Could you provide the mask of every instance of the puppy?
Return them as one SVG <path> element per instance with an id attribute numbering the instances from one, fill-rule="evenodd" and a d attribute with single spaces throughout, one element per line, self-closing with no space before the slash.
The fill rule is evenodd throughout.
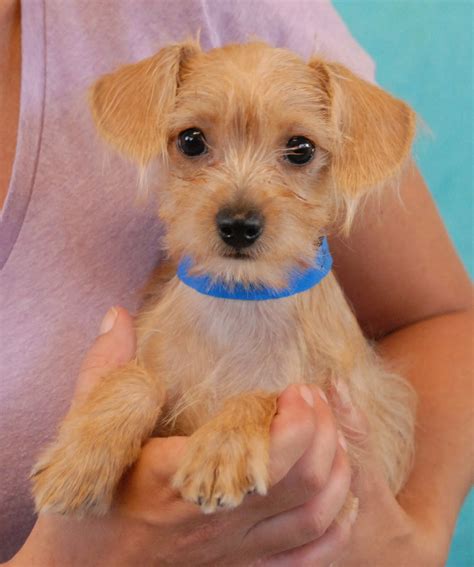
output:
<path id="1" fill-rule="evenodd" d="M 326 234 L 337 226 L 347 232 L 360 199 L 398 176 L 408 159 L 415 128 L 415 115 L 406 104 L 359 78 L 341 65 L 314 58 L 308 64 L 291 52 L 258 42 L 204 51 L 191 41 L 165 47 L 152 57 L 102 77 L 91 89 L 90 103 L 98 131 L 111 146 L 135 162 L 142 172 L 157 159 L 166 178 L 159 188 L 159 215 L 166 228 L 165 243 L 169 259 L 149 288 L 145 305 L 137 320 L 138 348 L 135 360 L 104 378 L 83 403 L 73 407 L 60 427 L 58 438 L 41 456 L 32 473 L 36 509 L 78 515 L 107 513 L 122 474 L 137 460 L 143 443 L 152 435 L 190 435 L 188 449 L 173 483 L 185 499 L 196 502 L 206 512 L 237 506 L 249 491 L 265 494 L 268 487 L 269 432 L 279 393 L 292 382 L 316 383 L 325 391 L 338 380 L 346 385 L 353 400 L 369 420 L 373 448 L 394 494 L 403 486 L 413 457 L 414 393 L 402 378 L 386 370 L 364 337 L 332 272 Z M 364 455 L 348 447 L 354 466 L 363 466 Z"/>

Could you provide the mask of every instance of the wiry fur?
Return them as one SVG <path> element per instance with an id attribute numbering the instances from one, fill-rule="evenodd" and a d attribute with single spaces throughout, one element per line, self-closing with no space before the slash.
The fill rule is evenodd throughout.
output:
<path id="1" fill-rule="evenodd" d="M 175 486 L 207 511 L 238 504 L 249 489 L 266 492 L 269 430 L 278 392 L 293 382 L 317 383 L 326 390 L 338 379 L 346 384 L 353 400 L 369 418 L 373 448 L 394 492 L 399 491 L 408 473 L 413 453 L 414 396 L 404 379 L 384 369 L 372 347 L 367 343 L 332 273 L 315 288 L 290 298 L 259 302 L 227 301 L 198 294 L 178 280 L 173 267 L 183 255 L 193 256 L 194 270 L 227 281 L 283 287 L 292 269 L 313 263 L 318 239 L 338 223 L 347 231 L 361 198 L 395 178 L 407 160 L 414 131 L 414 113 L 402 102 L 358 78 L 340 65 L 314 59 L 307 65 L 292 53 L 258 43 L 232 45 L 203 54 L 194 42 L 167 47 L 145 62 L 127 66 L 101 79 L 90 92 L 96 125 L 105 139 L 144 169 L 160 157 L 165 178 L 159 194 L 159 214 L 165 225 L 169 265 L 162 266 L 148 288 L 144 306 L 137 323 L 138 345 L 137 361 L 100 383 L 85 404 L 73 410 L 62 426 L 57 443 L 44 454 L 33 474 L 37 509 L 49 508 L 68 513 L 102 512 L 107 509 L 120 475 L 133 462 L 154 425 L 156 434 L 191 434 L 190 448 L 175 478 Z M 215 214 L 225 206 L 259 210 L 265 218 L 265 230 L 244 259 L 229 258 L 227 247 L 216 233 Z M 283 159 L 287 139 L 302 134 L 317 143 L 316 159 L 304 167 L 295 167 Z M 198 127 L 206 134 L 208 153 L 194 160 L 183 156 L 175 146 L 178 133 L 190 127 Z M 363 465 L 365 456 L 350 446 L 354 465 Z"/>

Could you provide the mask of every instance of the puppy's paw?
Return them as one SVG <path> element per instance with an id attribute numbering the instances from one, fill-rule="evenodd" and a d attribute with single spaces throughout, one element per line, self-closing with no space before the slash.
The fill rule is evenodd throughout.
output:
<path id="1" fill-rule="evenodd" d="M 214 512 L 219 508 L 233 508 L 239 505 L 246 494 L 255 492 L 262 495 L 266 495 L 268 484 L 268 442 L 266 438 L 236 428 L 228 430 L 215 430 L 204 427 L 191 436 L 184 460 L 173 480 L 173 487 L 180 491 L 184 499 L 198 504 L 205 514 Z"/>
<path id="2" fill-rule="evenodd" d="M 97 447 L 76 444 L 64 445 L 57 442 L 47 449 L 42 455 L 32 470 L 31 477 L 36 508 L 37 512 L 44 512 L 48 511 L 81 517 L 87 514 L 96 515 L 102 515 L 106 513 L 110 506 L 116 484 L 117 475 L 111 474 L 110 465 L 107 461 L 107 455 Z"/>

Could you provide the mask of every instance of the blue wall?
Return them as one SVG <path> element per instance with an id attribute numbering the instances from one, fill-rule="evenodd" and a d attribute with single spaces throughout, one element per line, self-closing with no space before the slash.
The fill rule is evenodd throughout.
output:
<path id="1" fill-rule="evenodd" d="M 473 189 L 473 29 L 474 5 L 473 1 L 367 0 L 335 0 L 334 4 L 354 35 L 377 63 L 377 80 L 380 85 L 409 102 L 419 114 L 431 131 L 432 135 L 421 135 L 415 149 L 415 156 L 434 196 L 452 238 L 471 275 L 473 271 L 472 193 Z"/>
<path id="2" fill-rule="evenodd" d="M 473 229 L 472 225 L 473 177 L 473 34 L 474 6 L 473 1 L 403 0 L 335 0 L 334 4 L 355 37 L 377 63 L 377 80 L 380 85 L 410 103 L 430 129 L 432 136 L 421 135 L 415 148 L 417 161 L 428 183 L 455 245 L 471 275 L 473 274 Z M 474 492 L 465 505 L 459 520 L 448 563 L 448 567 L 474 567 Z"/>

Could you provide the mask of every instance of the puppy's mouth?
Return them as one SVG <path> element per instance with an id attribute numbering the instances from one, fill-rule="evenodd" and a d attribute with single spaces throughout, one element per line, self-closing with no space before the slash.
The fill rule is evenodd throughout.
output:
<path id="1" fill-rule="evenodd" d="M 227 259 L 244 260 L 252 260 L 253 258 L 251 255 L 240 250 L 234 250 L 236 251 L 224 252 L 221 256 Z"/>

